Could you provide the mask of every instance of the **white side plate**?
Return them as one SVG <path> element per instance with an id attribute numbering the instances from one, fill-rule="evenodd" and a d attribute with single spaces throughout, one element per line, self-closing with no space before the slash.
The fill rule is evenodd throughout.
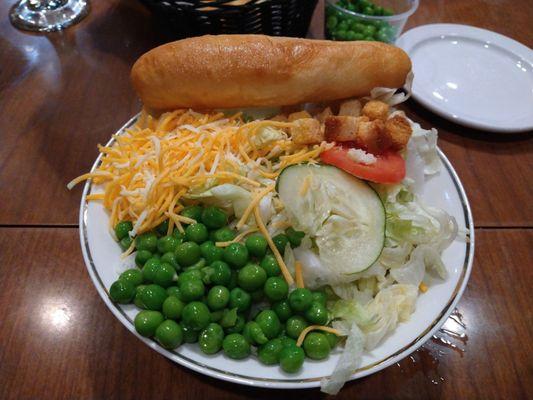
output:
<path id="1" fill-rule="evenodd" d="M 207 375 L 232 382 L 254 386 L 274 388 L 301 388 L 316 387 L 320 385 L 320 379 L 331 374 L 340 354 L 338 349 L 327 359 L 319 362 L 307 360 L 299 374 L 285 374 L 276 366 L 264 366 L 254 357 L 239 361 L 231 360 L 220 353 L 213 356 L 203 355 L 196 345 L 183 345 L 175 351 L 165 350 L 154 341 L 142 337 L 135 332 L 133 321 L 137 311 L 134 305 L 117 305 L 110 301 L 107 290 L 123 268 L 120 256 L 121 250 L 108 231 L 108 214 L 99 201 L 86 203 L 85 196 L 95 189 L 89 180 L 84 188 L 80 209 L 80 238 L 83 255 L 90 276 L 98 292 L 108 307 L 123 325 L 147 345 L 166 357 L 186 367 Z M 432 287 L 418 298 L 415 311 L 407 323 L 403 323 L 372 352 L 364 355 L 360 369 L 354 372 L 353 380 L 376 372 L 399 361 L 417 349 L 435 333 L 446 320 L 458 302 L 466 286 L 471 271 L 474 251 L 474 228 L 469 204 L 460 181 L 446 157 L 441 151 L 442 171 L 427 182 L 422 197 L 427 204 L 442 208 L 455 217 L 458 223 L 470 236 L 470 242 L 457 240 L 444 252 L 443 259 L 449 274 L 448 279 Z M 137 117 L 133 117 L 117 134 L 135 123 Z M 93 164 L 93 170 L 99 165 L 101 156 Z"/>
<path id="2" fill-rule="evenodd" d="M 456 123 L 483 130 L 505 133 L 533 130 L 533 51 L 516 41 L 491 31 L 463 25 L 449 24 L 432 24 L 413 28 L 402 35 L 395 44 L 407 52 L 412 60 L 415 78 L 413 83 L 412 94 L 415 99 L 435 113 Z"/>

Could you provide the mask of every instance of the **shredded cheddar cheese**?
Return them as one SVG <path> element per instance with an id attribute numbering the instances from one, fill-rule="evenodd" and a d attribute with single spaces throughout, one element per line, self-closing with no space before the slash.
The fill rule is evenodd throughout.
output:
<path id="1" fill-rule="evenodd" d="M 295 263 L 295 273 L 296 287 L 300 288 L 304 288 L 305 287 L 304 284 L 303 275 L 302 266 L 301 262 L 297 261 Z"/>
<path id="2" fill-rule="evenodd" d="M 257 228 L 253 228 L 241 233 L 234 238 L 233 240 L 225 242 L 217 242 L 214 244 L 218 247 L 226 247 L 234 243 L 240 242 L 244 237 L 250 234 L 258 231 L 258 229 Z"/>
<path id="3" fill-rule="evenodd" d="M 305 339 L 306 335 L 310 332 L 314 330 L 319 330 L 327 332 L 332 333 L 338 336 L 342 336 L 342 334 L 337 330 L 331 327 L 318 325 L 311 325 L 304 329 L 300 334 L 297 340 L 296 346 L 300 347 L 302 345 Z"/>
<path id="4" fill-rule="evenodd" d="M 264 236 L 280 267 L 283 276 L 287 283 L 291 285 L 295 282 L 289 271 L 280 253 L 275 245 L 264 224 L 257 206 L 254 209 L 254 216 L 258 227 L 261 232 Z"/>
<path id="5" fill-rule="evenodd" d="M 168 234 L 174 229 L 183 230 L 182 223 L 192 223 L 178 214 L 189 201 L 191 194 L 203 192 L 215 186 L 227 183 L 234 184 L 256 194 L 239 222 L 239 228 L 243 228 L 260 199 L 273 189 L 272 182 L 283 168 L 289 165 L 302 162 L 316 162 L 320 153 L 327 147 L 323 144 L 311 146 L 294 143 L 287 133 L 294 123 L 269 120 L 258 120 L 246 123 L 240 113 L 228 116 L 220 112 L 202 113 L 182 109 L 167 113 L 156 118 L 143 111 L 135 125 L 121 134 L 115 136 L 112 145 L 98 147 L 102 157 L 100 165 L 92 172 L 81 175 L 68 184 L 68 189 L 85 180 L 92 179 L 94 184 L 103 187 L 103 193 L 92 193 L 87 196 L 87 201 L 101 201 L 110 214 L 109 224 L 111 228 L 121 220 L 131 220 L 135 227 L 130 233 L 131 237 L 150 230 L 169 218 Z M 265 141 L 258 136 L 264 128 L 278 130 L 282 133 L 274 139 Z"/>
<path id="6" fill-rule="evenodd" d="M 427 292 L 428 288 L 428 287 L 425 283 L 421 282 L 419 286 L 419 290 L 423 293 Z"/>

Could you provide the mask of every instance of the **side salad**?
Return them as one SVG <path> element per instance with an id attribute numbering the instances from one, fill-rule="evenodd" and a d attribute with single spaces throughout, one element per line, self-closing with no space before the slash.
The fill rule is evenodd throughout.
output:
<path id="1" fill-rule="evenodd" d="M 135 126 L 116 138 L 112 145 L 100 148 L 102 163 L 97 169 L 70 182 L 69 187 L 90 178 L 99 188 L 88 196 L 87 201 L 101 201 L 110 213 L 111 234 L 122 248 L 125 265 L 129 266 L 109 288 L 109 295 L 115 303 L 133 303 L 140 309 L 134 321 L 139 335 L 155 338 L 161 346 L 172 350 L 184 343 L 197 343 L 204 354 L 224 353 L 228 358 L 239 359 L 254 355 L 265 365 L 278 365 L 286 374 L 298 373 L 306 358 L 324 360 L 337 345 L 342 350 L 335 371 L 321 383 L 323 392 L 336 394 L 359 366 L 361 355 L 379 345 L 384 337 L 414 313 L 416 298 L 437 280 L 447 279 L 441 255 L 458 235 L 456 220 L 442 210 L 423 204 L 418 196 L 427 177 L 440 171 L 436 130 L 425 130 L 393 108 L 404 96 L 379 87 L 369 97 L 342 103 L 336 116 L 330 107 L 278 114 L 273 117 L 224 112 L 197 113 L 191 110 L 177 110 L 155 118 L 143 113 Z"/>

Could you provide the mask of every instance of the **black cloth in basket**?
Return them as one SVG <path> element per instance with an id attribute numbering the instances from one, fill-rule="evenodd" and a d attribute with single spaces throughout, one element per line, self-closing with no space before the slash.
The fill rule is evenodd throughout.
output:
<path id="1" fill-rule="evenodd" d="M 154 15 L 159 28 L 168 36 L 174 38 L 181 38 L 209 34 L 264 34 L 278 36 L 304 37 L 307 33 L 312 15 L 318 0 L 213 0 L 140 0 Z"/>

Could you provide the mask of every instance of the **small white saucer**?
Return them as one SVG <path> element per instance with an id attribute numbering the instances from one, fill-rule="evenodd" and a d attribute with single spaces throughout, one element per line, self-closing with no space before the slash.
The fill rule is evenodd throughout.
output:
<path id="1" fill-rule="evenodd" d="M 435 113 L 456 123 L 483 130 L 505 133 L 533 130 L 533 50 L 505 36 L 486 30 L 469 26 L 452 24 L 433 24 L 417 27 L 406 32 L 399 38 L 396 44 L 407 52 L 412 60 L 415 78 L 413 83 L 412 94 L 415 99 Z"/>

